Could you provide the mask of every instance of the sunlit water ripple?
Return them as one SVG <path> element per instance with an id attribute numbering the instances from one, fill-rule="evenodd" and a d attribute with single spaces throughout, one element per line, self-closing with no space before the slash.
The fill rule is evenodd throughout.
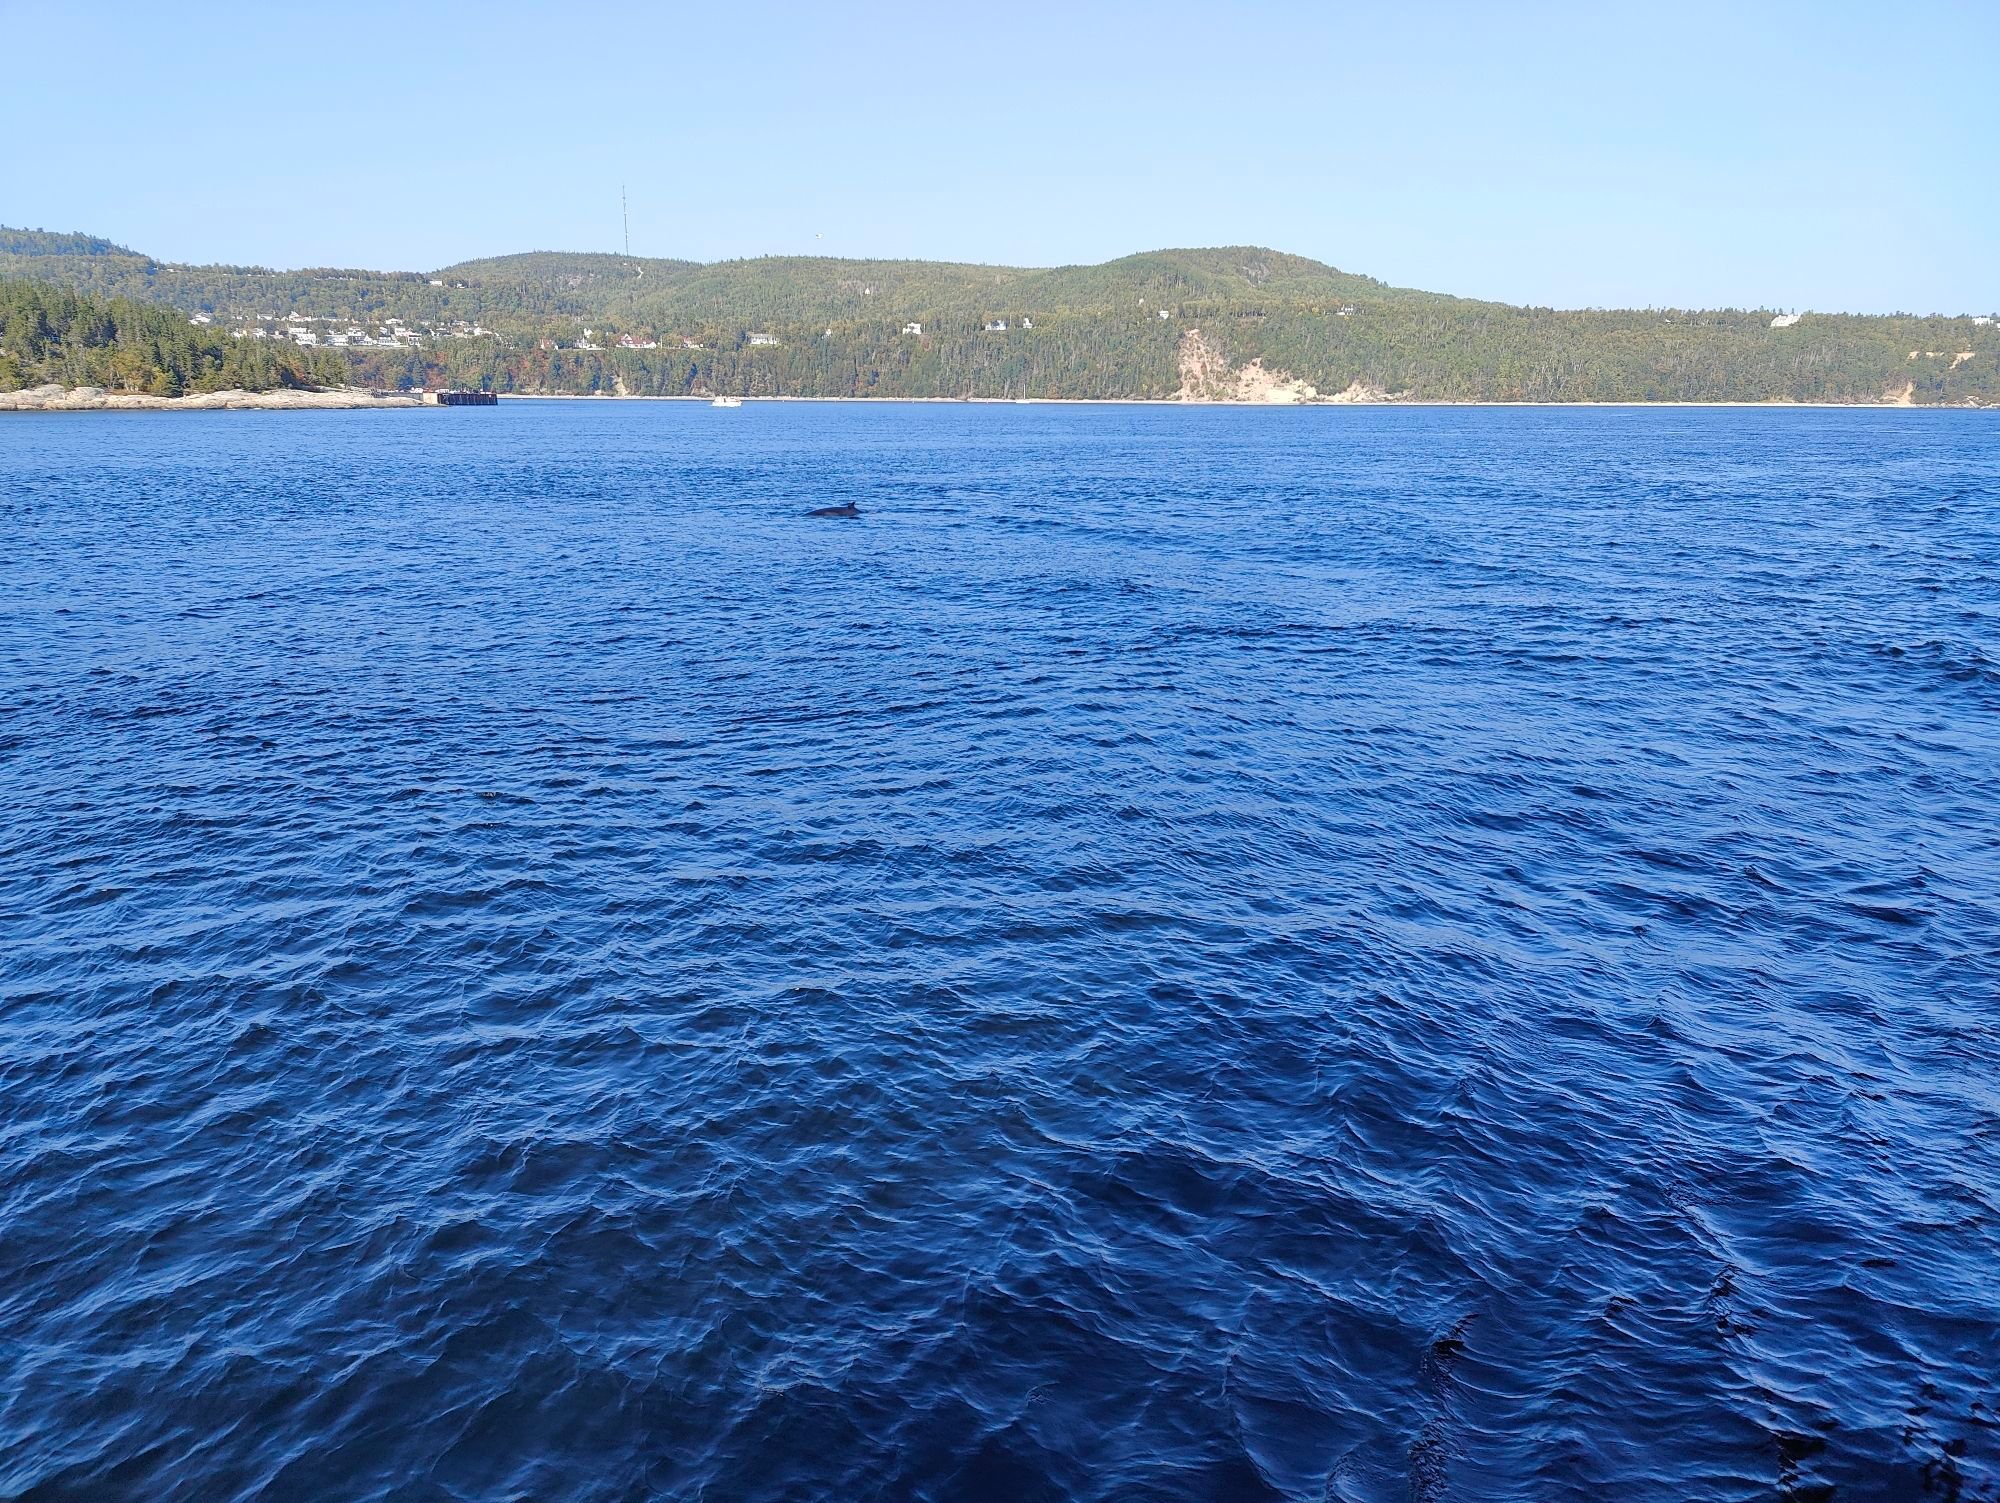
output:
<path id="1" fill-rule="evenodd" d="M 0 1496 L 12 1499 L 1680 1499 L 2000 1498 L 2000 415 L 1928 412 L 1208 410 L 542 404 L 450 412 L 0 418 L 0 990 Z M 852 498 L 858 522 L 801 515 Z"/>

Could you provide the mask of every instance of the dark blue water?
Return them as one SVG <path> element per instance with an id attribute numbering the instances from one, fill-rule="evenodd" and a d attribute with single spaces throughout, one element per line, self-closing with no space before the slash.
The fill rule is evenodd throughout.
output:
<path id="1" fill-rule="evenodd" d="M 616 406 L 550 403 L 453 412 L 22 416 L 0 422 L 0 1495 L 10 1499 L 1877 1499 L 2000 1498 L 2000 426 L 1982 413 Z M 854 498 L 859 522 L 800 515 Z"/>

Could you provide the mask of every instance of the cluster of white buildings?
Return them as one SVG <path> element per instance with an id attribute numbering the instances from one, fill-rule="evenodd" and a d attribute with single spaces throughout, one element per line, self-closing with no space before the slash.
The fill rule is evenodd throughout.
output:
<path id="1" fill-rule="evenodd" d="M 1009 320 L 1002 318 L 986 319 L 982 326 L 984 332 L 1007 332 L 1010 328 Z M 923 332 L 923 325 L 915 320 L 902 325 L 901 333 L 906 336 L 921 336 Z M 1018 322 L 1018 327 L 1023 330 L 1032 330 L 1034 326 L 1032 318 L 1023 316 Z"/>
<path id="2" fill-rule="evenodd" d="M 304 347 L 410 349 L 435 340 L 493 337 L 494 331 L 476 322 L 459 321 L 416 328 L 397 318 L 362 324 L 341 318 L 294 314 L 282 316 L 270 313 L 230 331 L 237 337 L 280 340 Z M 212 324 L 212 316 L 203 312 L 190 318 L 192 325 Z"/>
<path id="3" fill-rule="evenodd" d="M 586 327 L 574 348 L 585 351 L 599 351 L 609 348 L 628 350 L 651 350 L 659 348 L 659 342 L 651 337 L 622 333 L 614 337 L 608 334 L 602 336 L 612 341 L 609 346 L 597 342 L 600 332 Z M 560 345 L 552 341 L 544 341 L 544 348 L 559 349 Z"/>
<path id="4" fill-rule="evenodd" d="M 590 352 L 613 350 L 648 351 L 661 348 L 663 342 L 654 336 L 629 333 L 614 334 L 587 328 L 581 331 L 581 336 L 573 345 L 565 346 L 553 338 L 542 338 L 538 347 L 545 351 L 568 349 Z M 670 338 L 665 342 L 689 350 L 699 350 L 706 347 L 692 336 L 681 336 L 677 340 Z M 776 343 L 776 339 L 766 336 L 752 336 L 752 343 Z"/>

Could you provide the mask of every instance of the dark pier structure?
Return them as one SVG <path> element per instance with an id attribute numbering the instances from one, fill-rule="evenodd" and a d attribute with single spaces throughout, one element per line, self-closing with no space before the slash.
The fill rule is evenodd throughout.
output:
<path id="1" fill-rule="evenodd" d="M 497 406 L 497 394 L 486 391 L 448 390 L 425 392 L 424 400 L 428 405 L 449 406 Z"/>

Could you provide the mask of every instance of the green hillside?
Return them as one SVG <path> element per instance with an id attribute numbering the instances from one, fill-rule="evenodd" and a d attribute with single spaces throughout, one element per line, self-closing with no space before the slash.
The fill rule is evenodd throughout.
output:
<path id="1" fill-rule="evenodd" d="M 829 396 L 1154 398 L 1233 395 L 1245 369 L 1336 393 L 1428 400 L 1770 400 L 2000 404 L 2000 324 L 1971 318 L 1810 314 L 1791 327 L 1772 327 L 1774 310 L 1553 310 L 1475 301 L 1399 287 L 1256 246 L 1154 251 L 1097 265 L 1034 269 L 934 262 L 773 257 L 715 263 L 541 251 L 462 262 L 430 273 L 174 265 L 92 236 L 0 229 L 0 275 L 212 317 L 218 328 L 335 340 L 356 381 L 386 387 L 449 384 L 518 391 Z"/>
<path id="2" fill-rule="evenodd" d="M 325 352 L 305 350 L 269 340 L 238 339 L 209 327 L 196 326 L 177 312 L 123 298 L 104 298 L 42 283 L 0 280 L 0 392 L 56 383 L 68 387 L 91 386 L 168 397 L 238 388 L 251 390 L 335 384 L 348 378 L 345 364 Z"/>

